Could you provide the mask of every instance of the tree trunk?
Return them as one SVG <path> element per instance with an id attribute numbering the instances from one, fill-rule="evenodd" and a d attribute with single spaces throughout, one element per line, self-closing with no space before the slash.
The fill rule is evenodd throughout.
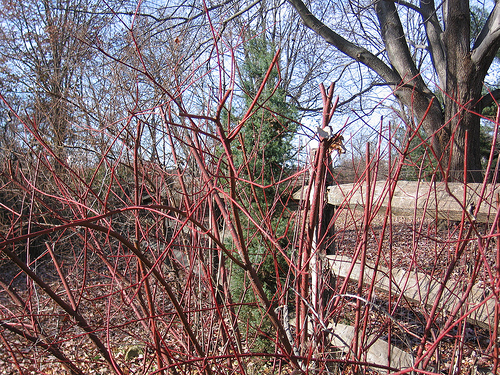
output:
<path id="1" fill-rule="evenodd" d="M 446 20 L 446 28 L 444 34 L 444 42 L 447 52 L 447 65 L 444 103 L 445 107 L 445 124 L 449 129 L 451 136 L 446 155 L 449 162 L 448 180 L 453 181 L 464 181 L 464 167 L 467 167 L 466 181 L 471 182 L 482 182 L 481 160 L 479 148 L 480 124 L 480 117 L 472 113 L 481 96 L 482 84 L 485 77 L 485 72 L 479 71 L 471 59 L 470 42 L 470 12 L 468 0 L 456 0 L 447 2 L 445 6 Z"/>
<path id="2" fill-rule="evenodd" d="M 466 95 L 459 95 L 459 99 L 447 98 L 446 111 L 446 115 L 447 123 L 452 135 L 447 153 L 449 164 L 448 180 L 454 182 L 464 182 L 464 167 L 467 168 L 466 178 L 467 182 L 481 182 L 483 179 L 483 174 L 481 168 L 481 160 L 479 143 L 480 139 L 480 117 L 469 110 L 477 100 L 478 96 L 471 93 L 475 89 L 466 85 L 462 85 L 462 90 L 470 90 Z M 465 103 L 470 102 L 466 109 L 462 108 L 460 103 Z"/>

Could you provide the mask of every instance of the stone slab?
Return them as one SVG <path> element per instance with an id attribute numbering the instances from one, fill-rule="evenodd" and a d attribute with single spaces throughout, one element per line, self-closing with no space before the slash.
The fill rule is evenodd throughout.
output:
<path id="1" fill-rule="evenodd" d="M 494 222 L 500 194 L 500 184 L 487 184 L 482 199 L 479 198 L 484 184 L 474 183 L 467 184 L 439 182 L 435 183 L 414 181 L 398 181 L 393 191 L 391 203 L 392 213 L 397 216 L 404 216 L 429 217 L 457 221 L 461 221 L 463 212 L 469 205 L 480 206 L 476 217 L 477 222 Z M 366 185 L 360 184 L 342 184 L 327 187 L 327 203 L 342 208 L 351 208 L 363 210 L 366 205 Z M 384 212 L 388 207 L 390 196 L 389 181 L 377 181 L 372 187 L 371 193 L 372 201 L 371 207 L 376 209 L 380 212 Z M 300 190 L 292 195 L 295 200 L 304 199 L 304 192 Z"/>
<path id="2" fill-rule="evenodd" d="M 363 275 L 363 283 L 371 284 L 373 280 L 376 289 L 391 293 L 398 296 L 401 295 L 410 302 L 419 304 L 423 303 L 429 307 L 436 301 L 438 291 L 441 285 L 440 280 L 434 279 L 425 273 L 408 270 L 394 268 L 391 274 L 386 267 L 379 267 L 374 277 L 374 266 L 366 263 Z M 467 319 L 469 323 L 473 324 L 485 329 L 492 327 L 495 304 L 495 298 L 486 299 L 485 290 L 479 286 L 474 286 L 465 305 L 470 310 L 476 307 L 478 308 L 468 315 Z M 332 255 L 327 255 L 330 265 L 331 271 L 337 276 L 350 279 L 357 282 L 361 276 L 361 266 L 359 262 L 352 263 L 352 258 Z M 438 306 L 445 311 L 451 312 L 459 302 L 461 297 L 454 288 L 449 287 L 445 287 Z"/>
<path id="3" fill-rule="evenodd" d="M 393 345 L 390 346 L 390 361 L 388 357 L 389 349 L 389 345 L 387 341 L 372 336 L 367 338 L 366 342 L 371 344 L 363 355 L 363 357 L 358 360 L 376 365 L 386 366 L 401 370 L 413 367 L 414 361 L 412 355 Z M 331 323 L 326 327 L 328 331 L 328 338 L 331 344 L 347 355 L 352 350 L 352 345 L 355 334 L 355 327 L 339 323 Z M 384 373 L 388 372 L 376 367 L 373 367 L 377 372 Z M 295 319 L 290 319 L 290 324 L 295 327 Z M 310 323 L 309 329 L 311 335 L 313 331 Z M 354 360 L 355 356 L 351 354 L 350 358 Z"/>
<path id="4" fill-rule="evenodd" d="M 361 360 L 371 363 L 384 366 L 389 366 L 396 369 L 402 370 L 413 367 L 413 356 L 393 345 L 390 346 L 390 362 L 388 357 L 389 349 L 389 344 L 384 340 L 380 339 L 376 339 L 366 352 L 366 359 L 361 357 Z M 329 324 L 327 328 L 333 332 L 329 336 L 333 345 L 339 348 L 346 353 L 350 352 L 350 347 L 355 335 L 355 327 L 338 323 L 336 324 Z M 376 370 L 379 372 L 385 373 L 386 372 L 378 368 Z M 369 337 L 367 342 L 372 342 L 373 338 Z"/>

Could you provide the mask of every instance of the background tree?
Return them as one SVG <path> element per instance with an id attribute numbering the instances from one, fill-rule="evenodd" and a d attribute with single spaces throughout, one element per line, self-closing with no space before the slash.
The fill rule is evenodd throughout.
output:
<path id="1" fill-rule="evenodd" d="M 266 74 L 269 68 L 273 66 L 273 60 L 278 52 L 276 46 L 267 40 L 265 34 L 250 39 L 244 46 L 244 59 L 240 69 L 240 82 L 243 93 L 243 113 L 248 109 L 256 97 L 260 88 L 266 78 L 265 86 L 258 98 L 253 116 L 246 121 L 241 133 L 242 147 L 234 151 L 241 163 L 242 172 L 254 181 L 262 186 L 267 186 L 267 189 L 259 189 L 264 195 L 260 197 L 265 199 L 265 192 L 274 192 L 273 183 L 286 175 L 286 170 L 292 165 L 291 160 L 295 152 L 292 142 L 297 128 L 295 120 L 297 113 L 296 109 L 287 101 L 282 79 L 279 74 L 279 68 L 275 65 L 267 78 Z M 241 115 L 232 112 L 233 116 L 241 119 Z"/>
<path id="2" fill-rule="evenodd" d="M 467 151 L 468 181 L 480 181 L 482 177 L 480 152 L 478 147 L 480 135 L 480 117 L 476 114 L 481 112 L 482 86 L 500 45 L 498 26 L 500 19 L 500 6 L 496 2 L 484 26 L 471 44 L 471 6 L 468 0 L 452 0 L 441 3 L 437 8 L 433 0 L 423 0 L 417 3 L 411 2 L 397 3 L 385 0 L 374 2 L 370 7 L 360 2 L 350 2 L 346 5 L 334 1 L 308 8 L 301 0 L 289 0 L 305 24 L 332 46 L 350 58 L 366 67 L 388 86 L 413 119 L 422 126 L 442 167 L 446 169 L 449 163 L 449 179 L 461 180 L 465 163 L 464 157 Z M 335 32 L 329 25 L 338 20 L 343 10 L 349 22 L 344 33 L 336 25 Z M 420 32 L 420 24 L 424 25 L 425 35 Z M 438 99 L 438 94 L 442 95 L 442 102 Z M 324 9 L 335 10 L 330 13 Z"/>
<path id="3" fill-rule="evenodd" d="M 19 113 L 27 123 L 31 123 L 34 131 L 38 132 L 53 150 L 55 156 L 64 163 L 77 141 L 77 128 L 84 124 L 85 116 L 89 114 L 87 107 L 90 103 L 88 99 L 82 99 L 89 93 L 84 88 L 88 77 L 86 70 L 94 55 L 89 43 L 97 39 L 106 18 L 95 16 L 97 5 L 83 0 L 44 0 L 30 3 L 6 2 L 2 3 L 2 44 L 0 52 L 7 63 L 3 77 L 3 94 L 10 98 L 16 98 L 17 102 L 24 101 L 24 106 Z M 60 162 L 53 162 L 57 167 Z"/>
<path id="4" fill-rule="evenodd" d="M 230 119 L 227 114 L 225 121 L 236 123 L 242 120 L 244 115 L 254 102 L 252 115 L 246 119 L 239 138 L 232 150 L 240 180 L 240 199 L 245 202 L 253 219 L 244 218 L 245 235 L 248 242 L 248 252 L 253 264 L 257 265 L 258 274 L 270 300 L 283 299 L 283 292 L 280 277 L 286 278 L 288 267 L 284 257 L 275 250 L 271 242 L 255 234 L 259 231 L 252 221 L 266 225 L 266 230 L 274 232 L 280 237 L 280 244 L 285 251 L 289 252 L 291 239 L 286 233 L 291 213 L 286 209 L 287 202 L 282 200 L 284 190 L 291 187 L 282 181 L 293 171 L 296 150 L 292 141 L 296 134 L 297 124 L 296 119 L 298 111 L 290 104 L 283 87 L 286 77 L 280 77 L 281 57 L 276 46 L 269 38 L 265 31 L 259 35 L 249 34 L 248 39 L 242 46 L 242 60 L 239 66 L 238 92 L 242 96 L 233 102 Z M 248 291 L 250 287 L 242 269 L 231 267 L 233 271 L 231 277 L 232 287 L 236 298 L 245 303 L 241 313 L 242 319 L 250 322 L 252 334 L 258 331 L 270 331 L 270 321 L 262 318 L 255 308 L 256 296 Z M 267 352 L 273 349 L 265 335 L 257 335 L 255 346 L 257 351 Z"/>

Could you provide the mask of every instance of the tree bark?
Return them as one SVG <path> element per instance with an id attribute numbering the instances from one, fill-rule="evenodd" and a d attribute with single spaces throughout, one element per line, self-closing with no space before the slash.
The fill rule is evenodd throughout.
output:
<path id="1" fill-rule="evenodd" d="M 445 120 L 452 136 L 449 148 L 449 168 L 448 177 L 450 181 L 464 181 L 464 168 L 467 168 L 467 180 L 471 182 L 482 182 L 481 159 L 479 150 L 480 118 L 473 112 L 481 97 L 482 84 L 486 72 L 479 71 L 471 59 L 470 46 L 470 12 L 468 0 L 449 0 L 444 4 L 446 17 L 445 24 L 446 29 L 443 35 L 444 44 L 447 56 L 446 84 L 445 89 L 446 95 L 444 99 L 445 109 Z"/>

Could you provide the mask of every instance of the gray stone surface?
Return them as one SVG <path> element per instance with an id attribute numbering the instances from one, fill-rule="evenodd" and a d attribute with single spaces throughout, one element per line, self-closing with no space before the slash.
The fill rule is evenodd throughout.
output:
<path id="1" fill-rule="evenodd" d="M 412 181 L 398 181 L 393 191 L 392 197 L 388 194 L 391 190 L 388 181 L 378 181 L 372 186 L 371 195 L 372 203 L 371 207 L 380 211 L 386 209 L 391 198 L 391 208 L 394 215 L 403 216 L 431 217 L 456 221 L 461 221 L 464 210 L 472 205 L 480 208 L 476 216 L 477 222 L 494 222 L 500 193 L 500 185 L 494 184 L 488 184 L 483 188 L 483 184 L 473 183 L 465 185 L 461 183 L 449 183 L 439 182 L 435 183 Z M 366 185 L 360 184 L 341 184 L 327 187 L 327 202 L 341 208 L 365 209 L 366 203 Z M 293 195 L 296 200 L 304 199 L 305 193 L 300 190 Z M 466 216 L 466 220 L 473 219 L 470 217 Z"/>
<path id="2" fill-rule="evenodd" d="M 390 287 L 391 293 L 398 296 L 402 294 L 404 298 L 413 303 L 423 304 L 430 306 L 436 301 L 438 291 L 441 285 L 440 280 L 433 279 L 427 274 L 415 271 L 394 268 L 391 272 L 383 267 L 379 267 L 374 277 L 374 267 L 366 263 L 363 275 L 363 283 L 368 284 L 373 282 L 376 289 L 388 292 Z M 480 285 L 475 285 L 463 307 L 468 310 L 475 310 L 468 314 L 467 319 L 469 323 L 487 329 L 493 325 L 492 319 L 494 312 L 495 298 L 486 299 L 488 296 Z M 360 279 L 361 266 L 359 262 L 352 263 L 352 259 L 348 257 L 328 255 L 331 270 L 335 275 L 356 281 Z M 439 301 L 439 308 L 450 313 L 460 301 L 461 295 L 460 290 L 456 290 L 457 285 L 447 285 Z"/>
<path id="3" fill-rule="evenodd" d="M 388 359 L 389 348 L 389 344 L 385 341 L 381 339 L 376 339 L 366 352 L 366 358 L 360 358 L 360 360 L 379 365 L 388 366 L 401 370 L 413 367 L 413 356 L 410 354 L 392 345 L 390 348 L 390 364 Z M 338 323 L 334 325 L 330 324 L 328 327 L 333 333 L 329 335 L 331 338 L 331 343 L 341 349 L 346 353 L 350 351 L 350 346 L 354 338 L 355 332 L 355 327 Z M 369 337 L 366 342 L 372 342 L 373 338 Z M 386 372 L 378 368 L 377 367 L 377 372 Z"/>

